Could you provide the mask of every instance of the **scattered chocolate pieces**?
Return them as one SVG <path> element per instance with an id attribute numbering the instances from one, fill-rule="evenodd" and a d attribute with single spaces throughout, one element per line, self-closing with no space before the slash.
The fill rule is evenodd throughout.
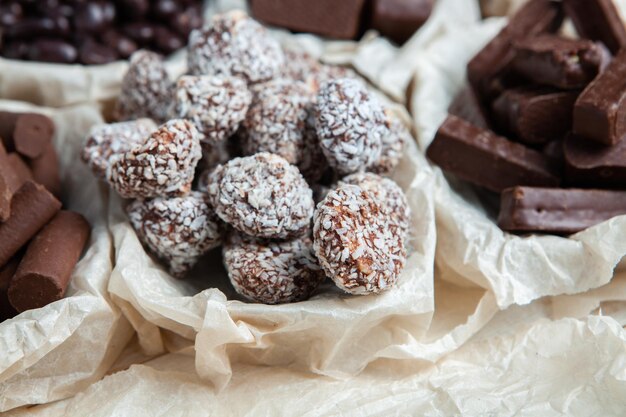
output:
<path id="1" fill-rule="evenodd" d="M 626 140 L 622 140 L 613 146 L 608 146 L 571 134 L 565 140 L 563 147 L 565 162 L 565 178 L 568 185 L 584 187 L 615 188 L 626 189 Z"/>
<path id="2" fill-rule="evenodd" d="M 0 137 L 3 141 L 6 148 L 10 151 L 16 151 L 25 157 L 33 159 L 41 156 L 51 142 L 54 134 L 54 126 L 52 120 L 46 116 L 40 114 L 30 113 L 24 113 L 4 112 L 0 112 Z"/>
<path id="3" fill-rule="evenodd" d="M 428 20 L 433 8 L 434 0 L 373 0 L 371 3 L 371 27 L 379 31 L 382 35 L 387 37 L 399 44 L 403 44 Z"/>
<path id="4" fill-rule="evenodd" d="M 603 42 L 609 48 L 611 52 L 615 54 L 626 45 L 626 29 L 618 11 L 612 0 L 563 0 L 563 5 L 567 14 L 572 20 L 578 32 L 582 37 Z"/>

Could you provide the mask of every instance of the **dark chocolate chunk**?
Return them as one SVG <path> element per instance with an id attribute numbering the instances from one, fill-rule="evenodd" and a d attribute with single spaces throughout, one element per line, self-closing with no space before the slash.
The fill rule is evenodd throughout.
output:
<path id="1" fill-rule="evenodd" d="M 616 55 L 605 71 L 589 84 L 579 97 L 574 106 L 574 116 L 573 129 L 576 134 L 609 145 L 616 144 L 626 136 L 626 50 Z"/>
<path id="2" fill-rule="evenodd" d="M 118 53 L 114 48 L 101 44 L 90 39 L 88 39 L 80 45 L 79 56 L 80 60 L 83 64 L 90 65 L 100 65 L 112 62 L 118 59 Z"/>
<path id="3" fill-rule="evenodd" d="M 311 32 L 332 38 L 345 39 L 354 39 L 360 34 L 361 17 L 364 11 L 365 0 L 344 0 L 340 1 L 332 0 L 251 0 L 251 12 L 254 17 L 268 24 L 282 27 L 299 32 Z"/>
<path id="4" fill-rule="evenodd" d="M 610 62 L 611 54 L 602 44 L 586 40 L 575 40 L 552 35 L 543 35 L 514 42 L 515 56 L 512 65 L 515 71 L 532 81 L 536 83 L 566 89 L 578 89 L 583 88 L 593 80 Z"/>
<path id="5" fill-rule="evenodd" d="M 530 145 L 543 144 L 552 140 L 562 138 L 572 129 L 572 113 L 574 105 L 579 93 L 578 91 L 561 91 L 539 87 L 522 87 L 506 91 L 493 103 L 493 116 L 499 126 L 503 131 L 511 133 L 520 141 Z"/>
<path id="6" fill-rule="evenodd" d="M 90 226 L 83 216 L 77 213 L 66 211 L 60 211 L 48 225 L 41 230 L 28 246 L 8 289 L 8 295 L 11 305 L 19 312 L 42 307 L 62 298 L 68 286 L 72 272 L 77 263 L 90 235 Z"/>
<path id="7" fill-rule="evenodd" d="M 626 188 L 626 141 L 621 141 L 613 146 L 608 146 L 571 134 L 564 141 L 565 177 L 569 185 L 588 187 L 611 188 Z"/>
<path id="8" fill-rule="evenodd" d="M 572 20 L 576 29 L 581 37 L 603 42 L 614 55 L 623 47 L 626 46 L 626 29 L 617 9 L 612 0 L 563 0 L 564 8 L 567 14 Z"/>
<path id="9" fill-rule="evenodd" d="M 28 58 L 31 60 L 36 61 L 56 63 L 63 63 L 67 64 L 75 62 L 78 56 L 77 49 L 71 44 L 64 41 L 51 39 L 38 39 L 30 47 Z"/>
<path id="10" fill-rule="evenodd" d="M 484 129 L 489 129 L 490 126 L 488 113 L 476 95 L 473 89 L 469 87 L 464 87 L 457 95 L 451 104 L 448 109 L 448 113 L 456 116 Z"/>
<path id="11" fill-rule="evenodd" d="M 120 57 L 127 58 L 138 49 L 138 44 L 128 37 L 113 29 L 112 29 L 105 32 L 102 36 L 102 41 L 107 45 L 114 49 Z"/>
<path id="12" fill-rule="evenodd" d="M 619 215 L 626 214 L 626 192 L 599 190 L 567 189 L 524 187 L 515 187 L 503 191 L 501 198 L 501 207 L 498 219 L 498 225 L 504 230 L 516 232 L 541 232 L 561 234 L 569 234 L 578 232 Z"/>
<path id="13" fill-rule="evenodd" d="M 373 0 L 371 14 L 371 27 L 379 31 L 382 35 L 387 37 L 399 44 L 403 44 L 426 22 L 430 15 L 433 8 L 434 0 Z"/>
<path id="14" fill-rule="evenodd" d="M 493 191 L 499 192 L 507 188 L 518 185 L 527 185 L 553 187 L 559 185 L 560 181 L 558 169 L 549 158 L 541 153 L 497 135 L 490 131 L 475 126 L 455 116 L 449 116 L 440 127 L 433 141 L 427 151 L 428 158 L 440 166 L 443 170 L 455 175 L 459 178 Z"/>
<path id="15" fill-rule="evenodd" d="M 510 65 L 514 57 L 513 42 L 523 38 L 556 31 L 560 27 L 563 17 L 560 2 L 545 0 L 530 0 L 512 17 L 507 26 L 478 53 L 469 63 L 467 69 L 468 80 L 482 100 L 489 102 L 498 95 L 502 84 L 506 87 L 511 86 L 509 82 L 503 80 L 511 77 L 510 70 Z"/>
<path id="16" fill-rule="evenodd" d="M 112 3 L 104 1 L 87 1 L 87 2 L 78 3 L 75 14 L 75 25 L 77 30 L 82 33 L 97 33 L 101 32 L 111 25 L 114 22 L 116 14 L 116 9 Z"/>

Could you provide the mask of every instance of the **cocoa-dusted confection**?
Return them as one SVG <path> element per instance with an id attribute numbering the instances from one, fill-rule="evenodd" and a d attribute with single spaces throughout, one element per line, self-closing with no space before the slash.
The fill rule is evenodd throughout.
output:
<path id="1" fill-rule="evenodd" d="M 393 180 L 371 173 L 356 173 L 343 178 L 339 183 L 339 185 L 345 184 L 356 185 L 370 194 L 380 205 L 382 212 L 389 216 L 390 223 L 400 231 L 406 237 L 409 231 L 411 211 L 405 195 L 402 189 Z"/>
<path id="2" fill-rule="evenodd" d="M 194 75 L 226 75 L 243 77 L 250 83 L 262 82 L 273 78 L 279 74 L 284 63 L 284 55 L 279 43 L 273 39 L 267 30 L 240 10 L 215 16 L 200 29 L 195 30 L 190 34 L 188 49 L 188 68 L 190 73 Z"/>
<path id="3" fill-rule="evenodd" d="M 207 202 L 205 194 L 194 191 L 183 197 L 168 198 L 157 198 L 150 200 L 133 202 L 126 208 L 131 223 L 143 243 L 157 256 L 167 262 L 170 271 L 176 278 L 182 278 L 196 263 L 200 257 L 210 250 L 220 245 L 221 236 L 219 222 L 214 212 Z"/>
<path id="4" fill-rule="evenodd" d="M 286 241 L 275 241 L 259 240 L 233 232 L 229 238 L 223 249 L 224 263 L 227 269 L 231 283 L 237 292 L 250 300 L 268 304 L 277 304 L 302 301 L 308 299 L 318 286 L 326 278 L 314 255 L 311 237 L 306 236 Z"/>
<path id="5" fill-rule="evenodd" d="M 158 127 L 153 120 L 147 118 L 143 118 L 132 121 L 98 125 L 93 127 L 90 132 L 81 154 L 82 159 L 92 170 L 97 177 L 105 179 L 106 175 L 107 167 L 112 156 L 122 154 L 145 142 L 148 138 Z"/>
<path id="6" fill-rule="evenodd" d="M 131 55 L 129 68 L 122 81 L 121 90 L 116 109 L 116 115 L 119 120 L 129 120 L 146 117 L 161 123 L 171 118 L 173 99 L 173 84 L 170 80 L 161 55 L 144 50 L 139 50 Z"/>
<path id="7" fill-rule="evenodd" d="M 279 155 L 286 159 L 290 164 L 297 164 L 303 157 L 305 137 L 305 126 L 309 108 L 314 98 L 312 91 L 302 82 L 283 79 L 276 79 L 258 86 L 244 124 L 245 130 L 245 138 L 243 142 L 243 149 L 245 154 L 249 155 L 261 152 L 267 152 Z"/>
<path id="8" fill-rule="evenodd" d="M 386 116 L 382 104 L 367 89 L 360 81 L 354 79 L 342 78 L 323 84 L 317 96 L 316 119 L 316 127 L 322 149 L 330 165 L 342 175 L 364 170 L 378 160 L 381 154 L 382 146 L 382 137 L 389 133 Z"/>
<path id="9" fill-rule="evenodd" d="M 345 291 L 354 294 L 377 293 L 394 286 L 406 262 L 406 253 L 403 236 L 397 229 L 391 226 L 389 216 L 384 212 L 376 195 L 354 185 L 344 184 L 329 193 L 317 207 L 314 217 L 314 251 L 326 275 L 332 278 L 336 285 Z"/>
<path id="10" fill-rule="evenodd" d="M 314 206 L 311 190 L 297 168 L 291 165 L 282 157 L 267 153 L 259 153 L 252 156 L 233 159 L 226 164 L 215 169 L 210 177 L 208 189 L 211 203 L 219 217 L 225 222 L 241 232 L 255 237 L 284 239 L 301 235 L 309 229 Z"/>
<path id="11" fill-rule="evenodd" d="M 378 160 L 371 165 L 368 170 L 380 175 L 389 175 L 394 171 L 403 155 L 404 145 L 413 140 L 411 133 L 399 118 L 391 116 L 390 128 L 388 134 L 382 136 L 382 147 L 381 154 Z"/>
<path id="12" fill-rule="evenodd" d="M 176 112 L 179 117 L 192 121 L 202 136 L 202 142 L 213 144 L 226 140 L 236 132 L 241 123 L 245 119 L 252 99 L 252 95 L 243 79 L 229 76 L 210 76 L 183 76 L 177 81 L 176 98 Z"/>
<path id="13" fill-rule="evenodd" d="M 161 196 L 179 196 L 190 192 L 196 166 L 202 155 L 198 132 L 192 123 L 186 120 L 174 119 L 161 126 L 142 144 L 123 154 L 112 156 L 107 175 L 107 181 L 122 198 L 151 198 Z"/>

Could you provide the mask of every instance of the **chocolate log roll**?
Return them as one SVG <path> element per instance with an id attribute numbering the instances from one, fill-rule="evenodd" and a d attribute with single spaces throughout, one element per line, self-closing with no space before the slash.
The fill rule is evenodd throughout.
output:
<path id="1" fill-rule="evenodd" d="M 19 312 L 31 309 L 40 308 L 62 298 L 65 293 L 75 266 L 86 244 L 90 234 L 90 226 L 83 216 L 77 213 L 66 211 L 61 211 L 54 218 L 31 242 L 12 280 L 8 291 L 8 295 L 11 305 Z"/>
<path id="2" fill-rule="evenodd" d="M 8 298 L 8 289 L 19 264 L 21 257 L 17 255 L 9 261 L 4 267 L 0 267 L 0 322 L 13 317 L 18 314 L 16 310 L 11 305 Z"/>
<path id="3" fill-rule="evenodd" d="M 626 192 L 599 190 L 567 189 L 523 187 L 513 187 L 502 192 L 501 199 L 501 207 L 498 219 L 498 224 L 503 230 L 519 232 L 541 232 L 561 234 L 568 234 L 575 233 L 619 215 L 626 214 Z"/>
<path id="4" fill-rule="evenodd" d="M 622 47 L 626 46 L 626 29 L 618 11 L 612 0 L 563 0 L 564 8 L 567 14 L 572 20 L 577 31 L 581 37 L 603 42 L 609 49 L 612 53 L 616 54 Z"/>
<path id="5" fill-rule="evenodd" d="M 0 222 L 6 221 L 9 218 L 11 209 L 11 201 L 14 194 L 24 183 L 26 180 L 31 179 L 30 174 L 28 169 L 16 154 L 8 154 L 0 141 Z"/>
<path id="6" fill-rule="evenodd" d="M 606 146 L 570 133 L 564 142 L 565 172 L 565 178 L 568 184 L 583 187 L 616 188 L 626 188 L 626 141 L 621 141 L 613 146 Z"/>
<path id="7" fill-rule="evenodd" d="M 31 181 L 27 181 L 13 196 L 11 203 L 11 216 L 4 223 L 0 223 L 0 265 L 6 264 L 10 258 L 14 256 L 61 208 L 61 203 L 43 187 Z"/>
<path id="8" fill-rule="evenodd" d="M 403 44 L 426 22 L 430 15 L 433 8 L 434 0 L 373 0 L 371 7 L 371 27 L 379 31 L 382 35 L 387 37 L 399 44 Z"/>
<path id="9" fill-rule="evenodd" d="M 16 153 L 10 153 L 7 157 L 8 162 L 11 167 L 16 175 L 18 180 L 18 185 L 16 190 L 20 188 L 26 181 L 33 179 L 33 175 L 31 170 L 21 157 Z"/>
<path id="10" fill-rule="evenodd" d="M 51 119 L 41 114 L 29 113 L 0 112 L 0 137 L 2 137 L 8 150 L 15 150 L 25 157 L 32 158 L 36 158 L 41 156 L 51 142 L 54 132 L 54 125 Z"/>
<path id="11" fill-rule="evenodd" d="M 40 157 L 28 161 L 31 170 L 35 181 L 41 184 L 58 198 L 61 198 L 61 183 L 59 169 L 58 156 L 52 142 L 46 149 Z"/>
<path id="12" fill-rule="evenodd" d="M 490 131 L 475 126 L 455 116 L 449 116 L 439 129 L 433 141 L 427 150 L 427 156 L 444 170 L 462 179 L 490 190 L 498 192 L 516 185 L 527 185 L 553 187 L 558 186 L 560 182 L 558 165 L 554 164 L 550 158 L 536 151 L 497 135 Z"/>
<path id="13" fill-rule="evenodd" d="M 622 140 L 626 135 L 626 48 L 616 56 L 603 73 L 598 76 L 581 94 L 575 104 L 573 116 L 574 120 L 573 131 L 579 135 L 611 146 Z"/>

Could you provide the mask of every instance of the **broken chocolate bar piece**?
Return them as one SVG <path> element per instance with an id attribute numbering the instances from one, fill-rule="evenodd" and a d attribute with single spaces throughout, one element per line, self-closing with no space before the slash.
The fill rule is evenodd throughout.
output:
<path id="1" fill-rule="evenodd" d="M 626 188 L 626 141 L 621 141 L 613 146 L 606 146 L 573 134 L 569 134 L 564 143 L 565 169 L 565 177 L 569 185 L 588 187 L 611 188 Z"/>
<path id="2" fill-rule="evenodd" d="M 573 131 L 578 135 L 609 145 L 614 145 L 623 139 L 626 134 L 626 49 L 615 56 L 604 72 L 591 82 L 581 94 L 575 103 L 573 117 Z"/>
<path id="3" fill-rule="evenodd" d="M 8 291 L 8 295 L 11 305 L 19 312 L 42 307 L 62 298 L 65 293 L 75 266 L 86 244 L 90 234 L 90 225 L 81 214 L 68 211 L 60 211 L 47 226 L 43 228 L 31 242 L 12 280 Z"/>
<path id="4" fill-rule="evenodd" d="M 371 6 L 371 27 L 390 39 L 399 44 L 403 44 L 426 22 L 430 15 L 433 8 L 434 0 L 373 0 Z"/>
<path id="5" fill-rule="evenodd" d="M 498 218 L 498 224 L 502 230 L 517 232 L 540 232 L 562 234 L 570 234 L 578 232 L 619 215 L 626 214 L 626 192 L 601 190 L 522 187 L 511 188 L 503 191 L 501 197 L 501 206 Z"/>
<path id="6" fill-rule="evenodd" d="M 564 89 L 582 89 L 594 79 L 610 62 L 611 54 L 602 44 L 586 40 L 575 40 L 553 35 L 542 35 L 535 37 L 519 40 L 514 43 L 515 57 L 512 63 L 514 70 L 521 75 L 536 83 Z"/>
<path id="7" fill-rule="evenodd" d="M 344 0 L 340 1 L 332 0 L 251 0 L 251 13 L 255 18 L 268 24 L 282 27 L 299 32 L 311 32 L 332 38 L 345 39 L 354 39 L 359 35 L 362 17 L 364 10 L 365 0 Z"/>
<path id="8" fill-rule="evenodd" d="M 578 91 L 560 91 L 545 87 L 523 87 L 505 91 L 493 104 L 494 118 L 500 128 L 515 135 L 519 141 L 530 145 L 543 144 L 555 139 L 563 138 L 567 132 L 571 130 L 572 124 L 572 113 L 574 105 L 579 93 Z"/>
<path id="9" fill-rule="evenodd" d="M 612 0 L 563 0 L 564 8 L 567 14 L 572 20 L 577 31 L 581 37 L 603 42 L 614 55 L 623 47 L 626 46 L 626 28 L 621 18 L 618 10 Z"/>
<path id="10" fill-rule="evenodd" d="M 475 126 L 455 116 L 449 116 L 440 127 L 433 141 L 427 151 L 427 156 L 444 170 L 464 180 L 496 192 L 517 185 L 527 185 L 553 187 L 559 185 L 560 181 L 558 168 L 553 165 L 551 159 L 541 153 L 497 135 L 490 131 Z"/>
<path id="11" fill-rule="evenodd" d="M 469 122 L 474 125 L 487 130 L 490 127 L 488 114 L 481 102 L 480 102 L 473 89 L 469 87 L 464 87 L 457 95 L 447 110 L 449 114 L 456 116 Z"/>
<path id="12" fill-rule="evenodd" d="M 2 138 L 6 148 L 10 151 L 14 150 L 29 158 L 36 158 L 43 154 L 43 153 L 50 143 L 54 134 L 54 125 L 51 119 L 44 115 L 33 113 L 22 113 L 6 112 L 0 112 L 0 137 Z"/>
<path id="13" fill-rule="evenodd" d="M 13 256 L 61 209 L 61 203 L 43 187 L 28 180 L 13 196 L 11 203 L 11 215 L 4 223 L 0 223 L 0 265 L 3 265 Z"/>
<path id="14" fill-rule="evenodd" d="M 480 51 L 469 63 L 467 69 L 467 74 L 469 82 L 484 102 L 489 102 L 498 95 L 502 84 L 506 87 L 511 86 L 511 82 L 505 79 L 512 78 L 510 65 L 514 57 L 513 42 L 524 38 L 557 31 L 563 21 L 563 15 L 560 2 L 545 0 L 530 0 L 512 17 L 507 26 Z"/>

